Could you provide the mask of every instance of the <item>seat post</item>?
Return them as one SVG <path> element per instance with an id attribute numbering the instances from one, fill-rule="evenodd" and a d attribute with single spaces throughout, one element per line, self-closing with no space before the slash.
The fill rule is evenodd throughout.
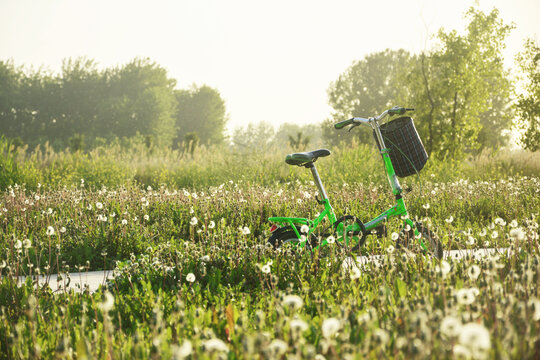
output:
<path id="1" fill-rule="evenodd" d="M 326 192 L 314 163 L 310 163 L 305 165 L 306 167 L 310 168 L 311 171 L 316 185 L 322 198 L 322 200 L 328 199 Z"/>

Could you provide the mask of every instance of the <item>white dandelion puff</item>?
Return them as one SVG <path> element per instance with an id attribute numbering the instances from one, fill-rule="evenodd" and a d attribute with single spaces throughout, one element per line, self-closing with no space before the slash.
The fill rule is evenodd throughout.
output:
<path id="1" fill-rule="evenodd" d="M 306 234 L 309 232 L 309 228 L 308 226 L 304 224 L 304 225 L 301 226 L 300 232 Z"/>
<path id="2" fill-rule="evenodd" d="M 328 318 L 323 321 L 321 329 L 322 331 L 323 336 L 327 339 L 329 339 L 335 335 L 340 329 L 341 325 L 339 320 L 335 318 Z"/>
<path id="3" fill-rule="evenodd" d="M 442 320 L 441 325 L 441 333 L 444 337 L 448 338 L 452 338 L 458 336 L 460 332 L 460 330 L 462 326 L 461 321 L 457 318 L 453 316 L 447 316 Z"/>
<path id="4" fill-rule="evenodd" d="M 291 308 L 295 310 L 301 308 L 303 305 L 303 301 L 301 297 L 297 295 L 287 295 L 283 298 L 282 302 L 283 306 Z"/>
<path id="5" fill-rule="evenodd" d="M 53 236 L 55 233 L 55 231 L 53 227 L 52 226 L 48 226 L 47 230 L 46 232 L 47 236 Z"/>
<path id="6" fill-rule="evenodd" d="M 186 281 L 191 282 L 189 283 L 193 283 L 196 279 L 195 275 L 192 273 L 188 273 L 186 277 Z"/>
<path id="7" fill-rule="evenodd" d="M 476 281 L 479 276 L 481 271 L 479 266 L 475 265 L 473 265 L 469 267 L 468 272 L 468 276 L 469 276 L 471 280 Z"/>
<path id="8" fill-rule="evenodd" d="M 491 346 L 490 336 L 489 332 L 483 324 L 473 323 L 464 324 L 460 330 L 458 342 L 470 351 L 472 358 L 477 359 L 481 359 L 488 358 L 489 353 Z"/>
<path id="9" fill-rule="evenodd" d="M 198 221 L 196 217 L 192 217 L 190 221 L 190 225 L 193 226 L 197 225 Z"/>
<path id="10" fill-rule="evenodd" d="M 229 349 L 225 343 L 222 340 L 215 338 L 204 341 L 203 344 L 202 344 L 205 350 L 211 353 L 216 352 L 229 352 Z"/>

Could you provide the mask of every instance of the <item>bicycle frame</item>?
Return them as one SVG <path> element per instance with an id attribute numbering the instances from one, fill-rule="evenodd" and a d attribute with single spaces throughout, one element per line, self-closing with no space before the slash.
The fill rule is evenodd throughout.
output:
<path id="1" fill-rule="evenodd" d="M 390 149 L 386 148 L 380 129 L 379 121 L 388 115 L 388 110 L 377 117 L 368 119 L 360 118 L 353 118 L 356 124 L 362 123 L 370 125 L 374 131 L 380 146 L 380 152 L 382 156 L 387 177 L 393 193 L 396 199 L 396 204 L 363 225 L 368 234 L 382 222 L 388 219 L 400 216 L 403 220 L 403 227 L 410 226 L 414 231 L 415 236 L 420 235 L 416 225 L 409 217 L 406 206 L 401 194 L 402 190 L 401 186 L 397 178 L 389 153 Z M 280 217 L 270 217 L 268 221 L 280 224 L 288 224 L 294 231 L 300 241 L 298 246 L 304 247 L 310 237 L 318 226 L 324 219 L 327 215 L 331 225 L 336 223 L 337 219 L 320 178 L 314 164 L 313 163 L 308 166 L 311 170 L 316 184 L 322 199 L 318 202 L 324 206 L 324 209 L 314 221 L 306 218 Z M 342 223 L 340 223 L 337 229 L 337 233 L 361 232 L 360 224 L 355 223 L 344 228 Z M 307 225 L 309 230 L 304 236 L 306 240 L 302 241 L 302 234 L 297 230 L 297 225 Z M 427 247 L 420 237 L 420 246 L 427 251 Z M 326 239 L 324 239 L 315 249 L 328 243 Z M 337 241 L 343 241 L 347 244 L 349 240 L 341 238 Z"/>

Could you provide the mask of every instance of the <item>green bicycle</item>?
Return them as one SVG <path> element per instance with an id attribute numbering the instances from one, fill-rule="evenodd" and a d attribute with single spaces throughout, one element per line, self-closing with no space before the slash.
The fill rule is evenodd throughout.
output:
<path id="1" fill-rule="evenodd" d="M 413 239 L 418 239 L 418 243 L 423 251 L 439 258 L 443 258 L 443 248 L 437 236 L 421 223 L 410 219 L 402 194 L 402 189 L 397 177 L 403 177 L 418 173 L 424 166 L 428 157 L 413 122 L 412 118 L 405 116 L 383 123 L 386 116 L 403 115 L 412 109 L 396 106 L 375 117 L 367 118 L 355 117 L 335 124 L 335 129 L 342 129 L 350 125 L 349 131 L 362 124 L 371 126 L 384 163 L 385 170 L 396 204 L 366 223 L 351 215 L 345 215 L 338 219 L 333 209 L 314 162 L 331 154 L 329 150 L 323 149 L 286 155 L 286 164 L 304 167 L 310 169 L 320 197 L 316 199 L 324 208 L 315 219 L 292 217 L 271 217 L 267 220 L 273 223 L 270 230 L 271 234 L 268 242 L 276 248 L 286 244 L 314 250 L 326 245 L 334 240 L 354 252 L 364 245 L 367 236 L 375 234 L 379 237 L 386 235 L 385 221 L 398 217 L 402 219 L 403 225 L 400 235 L 396 241 L 396 248 L 403 247 L 408 248 L 414 244 Z M 327 217 L 334 236 L 320 230 L 319 226 Z"/>

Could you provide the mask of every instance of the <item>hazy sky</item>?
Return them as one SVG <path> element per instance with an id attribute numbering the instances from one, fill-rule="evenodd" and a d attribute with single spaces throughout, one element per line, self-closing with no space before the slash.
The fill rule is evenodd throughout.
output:
<path id="1" fill-rule="evenodd" d="M 476 2 L 486 12 L 497 6 L 505 22 L 515 22 L 516 28 L 509 39 L 506 63 L 511 66 L 515 52 L 520 50 L 526 36 L 537 39 L 540 32 L 540 0 L 491 0 L 487 1 L 445 0 L 331 0 L 327 1 L 305 0 L 167 0 L 138 1 L 127 0 L 0 0 L 0 60 L 12 59 L 16 65 L 44 66 L 58 72 L 63 58 L 85 56 L 94 59 L 103 67 L 123 64 L 136 57 L 148 57 L 165 67 L 178 82 L 179 88 L 205 84 L 217 88 L 226 102 L 230 119 L 229 128 L 263 120 L 276 125 L 286 122 L 303 124 L 320 122 L 330 115 L 326 92 L 329 85 L 355 60 L 363 58 L 366 54 L 388 48 L 404 48 L 415 53 L 430 47 L 431 36 L 441 27 L 460 30 L 464 28 L 463 13 Z M 373 114 L 356 114 L 363 117 Z"/>

